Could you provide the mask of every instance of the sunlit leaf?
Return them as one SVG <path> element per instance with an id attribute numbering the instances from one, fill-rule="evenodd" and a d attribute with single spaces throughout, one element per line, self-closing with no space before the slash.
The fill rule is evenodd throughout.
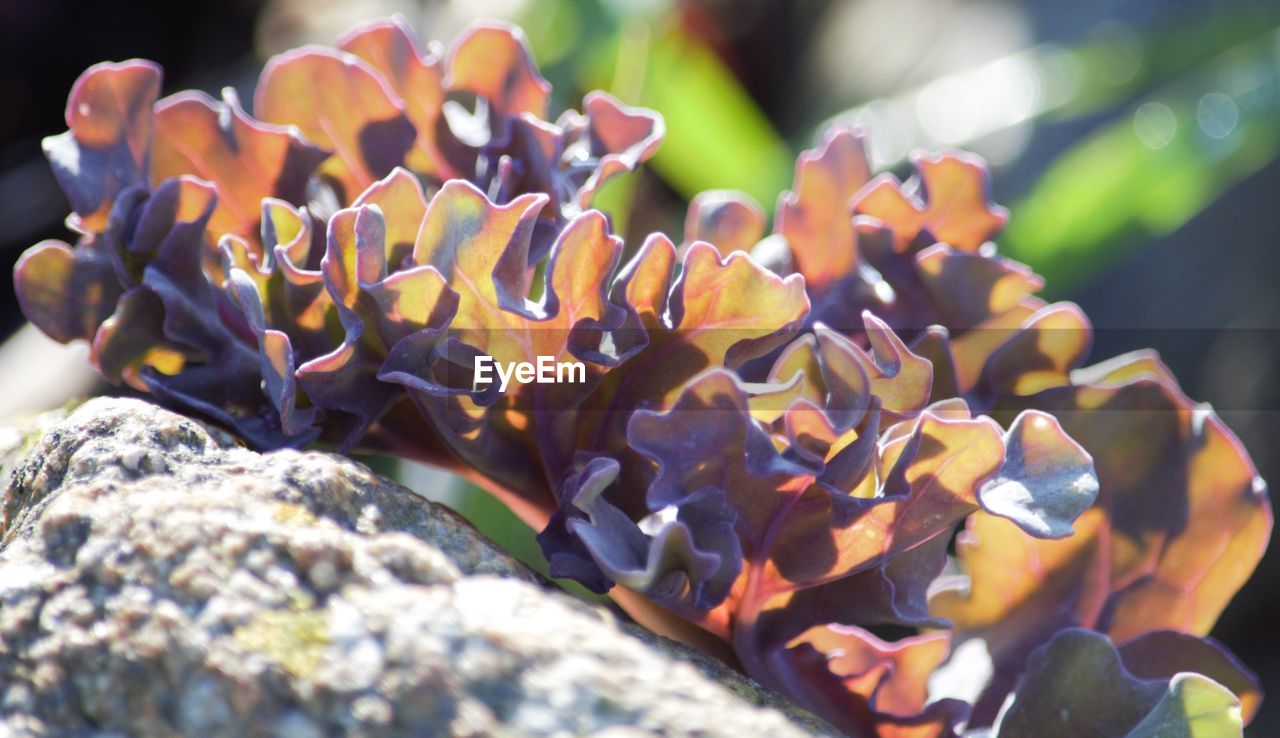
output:
<path id="1" fill-rule="evenodd" d="M 117 195 L 128 187 L 146 182 L 149 167 L 153 126 L 152 107 L 160 93 L 161 69 L 148 61 L 132 60 L 121 63 L 104 62 L 89 68 L 77 80 L 68 98 L 65 117 L 69 132 L 45 139 L 44 148 L 55 176 L 79 218 L 80 226 L 89 231 L 101 229 Z"/>
<path id="2" fill-rule="evenodd" d="M 491 21 L 472 24 L 450 50 L 447 62 L 448 72 L 445 83 L 449 89 L 468 91 L 484 98 L 497 116 L 515 116 L 525 113 L 544 118 L 551 87 L 537 70 L 522 31 L 513 26 Z"/>
<path id="3" fill-rule="evenodd" d="M 338 202 L 345 203 L 403 162 L 418 136 L 401 101 L 383 77 L 370 65 L 354 55 L 318 47 L 305 47 L 272 57 L 263 70 L 256 89 L 254 111 L 257 117 L 269 123 L 296 126 L 310 142 L 333 154 L 320 168 L 320 174 L 339 191 Z"/>
<path id="4" fill-rule="evenodd" d="M 997 235 L 1008 220 L 1008 211 L 991 202 L 989 181 L 985 164 L 975 156 L 955 153 L 935 155 L 919 155 L 912 158 L 917 176 L 904 186 L 891 175 L 883 175 L 860 194 L 855 205 L 856 212 L 877 218 L 893 230 L 896 250 L 905 250 L 923 235 L 961 250 L 972 251 Z"/>
<path id="5" fill-rule="evenodd" d="M 712 244 L 724 257 L 736 251 L 749 252 L 764 234 L 766 220 L 764 212 L 746 195 L 731 191 L 707 191 L 696 196 L 690 203 L 684 226 L 684 242 L 705 241 Z"/>
<path id="6" fill-rule="evenodd" d="M 370 22 L 353 29 L 338 41 L 339 48 L 360 58 L 377 70 L 405 103 L 405 112 L 416 130 L 417 136 L 414 148 L 405 161 L 410 168 L 438 180 L 457 176 L 438 143 L 445 93 L 442 79 L 441 50 L 434 48 L 424 51 L 416 35 L 400 15 L 391 19 Z"/>
<path id="7" fill-rule="evenodd" d="M 851 226 L 853 197 L 871 178 L 872 174 L 861 132 L 841 127 L 834 127 L 825 132 L 820 147 L 802 153 L 797 160 L 794 187 L 779 198 L 776 229 L 786 239 L 795 260 L 798 271 L 804 275 L 811 291 L 821 293 L 854 270 L 858 261 L 854 230 Z"/>
<path id="8" fill-rule="evenodd" d="M 151 177 L 152 183 L 183 175 L 193 175 L 213 185 L 218 195 L 218 204 L 210 220 L 209 229 L 216 237 L 232 233 L 256 242 L 260 229 L 261 201 L 265 198 L 276 198 L 298 205 L 305 204 L 307 180 L 318 165 L 327 158 L 327 154 L 301 139 L 295 131 L 254 121 L 245 114 L 232 91 L 228 88 L 221 103 L 199 92 L 180 93 L 160 101 L 155 110 L 155 139 Z"/>
<path id="9" fill-rule="evenodd" d="M 14 268 L 15 292 L 24 315 L 43 332 L 58 341 L 66 343 L 76 339 L 91 339 L 102 323 L 115 309 L 115 302 L 121 294 L 112 262 L 98 240 L 88 239 L 74 248 L 63 242 L 54 240 L 43 241 L 23 254 Z"/>

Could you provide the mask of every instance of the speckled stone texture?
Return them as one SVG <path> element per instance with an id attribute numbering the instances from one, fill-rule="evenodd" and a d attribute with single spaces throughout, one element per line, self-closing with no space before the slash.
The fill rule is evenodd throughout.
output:
<path id="1" fill-rule="evenodd" d="M 536 577 L 452 513 L 340 456 L 288 451 L 262 455 L 237 447 L 228 436 L 140 401 L 97 399 L 62 420 L 37 423 L 44 435 L 0 435 L 0 479 L 8 478 L 0 521 L 0 736 L 327 736 L 334 735 L 501 736 L 800 736 L 827 732 L 744 680 L 626 635 L 607 612 L 541 587 Z"/>

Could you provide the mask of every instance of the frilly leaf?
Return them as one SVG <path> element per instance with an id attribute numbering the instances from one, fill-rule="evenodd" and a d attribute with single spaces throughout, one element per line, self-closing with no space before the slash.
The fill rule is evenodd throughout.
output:
<path id="1" fill-rule="evenodd" d="M 147 386 L 140 376 L 143 367 L 152 367 L 162 374 L 173 375 L 183 370 L 189 349 L 165 339 L 163 322 L 165 313 L 163 304 L 153 291 L 144 287 L 135 287 L 123 294 L 116 303 L 114 313 L 102 323 L 93 340 L 92 353 L 94 367 L 108 380 L 117 383 L 122 382 L 139 391 L 147 391 Z"/>
<path id="2" fill-rule="evenodd" d="M 121 293 L 111 258 L 106 254 L 99 238 L 87 237 L 74 248 L 61 241 L 46 240 L 27 250 L 19 259 L 14 268 L 14 286 L 19 305 L 24 315 L 44 333 L 59 342 L 68 343 L 76 339 L 91 340 L 101 324 L 110 316 Z"/>
<path id="3" fill-rule="evenodd" d="M 596 194 L 605 183 L 617 175 L 634 170 L 655 154 L 665 133 L 663 118 L 654 111 L 626 106 L 608 93 L 596 91 L 584 97 L 582 117 L 568 114 L 559 121 L 567 139 L 562 156 L 570 183 L 577 190 L 576 207 L 590 208 Z"/>
<path id="4" fill-rule="evenodd" d="M 905 638 L 895 643 L 886 643 L 859 628 L 833 625 L 813 628 L 794 640 L 788 649 L 777 656 L 779 665 L 784 663 L 803 692 L 797 700 L 819 713 L 834 716 L 837 725 L 850 735 L 883 736 L 889 738 L 950 738 L 967 715 L 967 706 L 958 700 L 944 699 L 927 704 L 927 681 L 930 674 L 947 655 L 949 639 L 944 632 Z"/>
<path id="5" fill-rule="evenodd" d="M 65 133 L 44 139 L 43 145 L 54 174 L 79 218 L 79 227 L 88 233 L 103 228 L 116 196 L 126 188 L 146 183 L 150 160 L 153 120 L 152 107 L 160 93 L 161 69 L 153 63 L 139 59 L 118 63 L 102 63 L 89 68 L 77 79 L 68 99 L 65 117 L 69 130 Z"/>
<path id="6" fill-rule="evenodd" d="M 851 227 L 853 197 L 871 178 L 871 171 L 865 148 L 863 132 L 855 129 L 837 126 L 827 129 L 818 148 L 803 152 L 797 160 L 794 188 L 779 198 L 776 229 L 787 241 L 799 272 L 804 275 L 811 291 L 816 295 L 823 294 L 838 280 L 856 269 L 858 258 L 854 233 Z"/>
<path id="7" fill-rule="evenodd" d="M 1240 442 L 1208 407 L 1193 404 L 1167 378 L 1166 368 L 1140 355 L 1072 374 L 1076 387 L 1045 391 L 1035 398 L 1035 405 L 1058 414 L 1066 431 L 1093 454 L 1101 483 L 1098 505 L 1109 512 L 1110 524 L 1104 533 L 1112 553 L 1112 589 L 1116 594 L 1105 615 L 1106 631 L 1121 641 L 1161 626 L 1203 636 L 1260 559 L 1270 533 L 1271 517 L 1265 486 Z"/>
<path id="8" fill-rule="evenodd" d="M 760 266 L 744 252 L 723 259 L 708 243 L 693 243 L 686 251 L 677 276 L 672 275 L 677 263 L 675 246 L 664 235 L 651 236 L 613 282 L 610 299 L 625 306 L 624 322 L 612 336 L 619 364 L 605 376 L 587 404 L 610 411 L 589 416 L 582 435 L 593 449 L 614 453 L 628 445 L 625 439 L 631 410 L 638 408 L 662 409 L 673 405 L 686 383 L 702 372 L 717 367 L 734 367 L 772 352 L 796 334 L 808 311 L 802 278 L 796 275 L 784 279 Z M 646 485 L 649 475 L 633 456 L 621 456 L 625 485 Z"/>
<path id="9" fill-rule="evenodd" d="M 282 429 L 286 434 L 300 436 L 308 433 L 318 417 L 314 408 L 297 409 L 298 395 L 296 377 L 296 355 L 288 334 L 282 331 L 268 328 L 260 295 L 251 277 L 241 269 L 230 270 L 228 281 L 233 300 L 244 315 L 258 340 L 259 364 L 263 379 L 263 391 L 279 415 Z"/>
<path id="10" fill-rule="evenodd" d="M 1059 388 L 1071 383 L 1071 373 L 1083 360 L 1092 344 L 1092 327 L 1078 306 L 1068 303 L 1056 303 L 1038 309 L 1013 331 L 989 330 L 990 337 L 1004 337 L 1003 342 L 958 342 L 952 354 L 963 377 L 978 375 L 978 380 L 969 392 L 971 396 L 983 398 L 983 406 L 990 405 L 992 397 L 1025 397 L 1052 388 Z"/>
<path id="11" fill-rule="evenodd" d="M 1025 411 L 1016 418 L 1006 435 L 1006 455 L 1004 463 L 997 475 L 983 484 L 978 493 L 981 504 L 987 511 L 1013 521 L 1025 530 L 1033 531 L 1036 537 L 1046 539 L 1066 537 L 1072 533 L 1072 524 L 1096 499 L 1099 486 L 1092 459 L 1084 449 L 1064 432 L 1056 418 L 1040 411 Z"/>
<path id="12" fill-rule="evenodd" d="M 1008 221 L 1008 211 L 990 201 L 989 177 L 985 163 L 975 155 L 951 152 L 935 155 L 917 154 L 912 157 L 917 177 L 905 186 L 890 174 L 881 175 L 858 195 L 853 211 L 878 219 L 892 229 L 896 251 L 902 252 L 924 239 L 923 246 L 939 241 L 960 250 L 973 251 L 997 235 Z"/>
<path id="13" fill-rule="evenodd" d="M 1047 390 L 1026 401 L 1055 414 L 1068 434 L 1093 454 L 1100 486 L 1097 502 L 1078 522 L 1076 534 L 1061 541 L 1032 540 L 1003 522 L 976 514 L 956 549 L 969 581 L 941 588 L 931 604 L 934 613 L 953 621 L 958 632 L 985 639 L 1005 682 L 1020 671 L 1028 652 L 1058 629 L 1077 625 L 1096 629 L 1121 642 L 1162 628 L 1203 636 L 1260 559 L 1272 523 L 1264 487 L 1238 441 L 1209 410 L 1192 405 L 1169 380 L 1166 370 L 1148 355 L 1135 355 L 1072 374 L 1076 386 Z M 990 720 L 1002 697 L 995 687 L 978 707 L 977 720 Z"/>
<path id="14" fill-rule="evenodd" d="M 906 638 L 894 643 L 887 643 L 861 629 L 847 626 L 826 626 L 813 629 L 800 637 L 792 644 L 805 643 L 828 656 L 828 668 L 854 692 L 863 695 L 877 712 L 906 717 L 917 715 L 924 709 L 928 696 L 927 679 L 949 654 L 949 634 L 941 632 Z"/>
<path id="15" fill-rule="evenodd" d="M 437 423 L 443 435 L 461 457 L 484 467 L 507 485 L 538 501 L 542 523 L 555 506 L 546 499 L 548 479 L 562 479 L 573 457 L 575 407 L 589 395 L 600 373 L 618 361 L 600 348 L 604 332 L 622 325 L 624 311 L 608 299 L 608 286 L 621 252 L 621 240 L 609 235 L 601 214 L 589 211 L 570 222 L 553 246 L 540 302 L 531 300 L 527 255 L 535 221 L 546 197 L 526 194 L 505 205 L 495 204 L 471 184 L 455 180 L 447 183 L 431 200 L 412 257 L 413 263 L 435 267 L 458 296 L 457 312 L 449 327 L 446 348 L 426 364 L 417 356 L 393 354 L 379 373 L 383 380 L 405 386 Z M 482 354 L 506 365 L 548 357 L 556 363 L 578 361 L 590 363 L 584 382 L 511 386 L 503 396 L 496 382 L 485 387 L 473 386 L 475 359 Z M 540 463 L 532 458 L 528 438 L 539 438 Z"/>
<path id="16" fill-rule="evenodd" d="M 732 531 L 734 520 L 722 497 L 711 491 L 696 492 L 680 509 L 676 519 L 663 526 L 651 540 L 627 514 L 606 499 L 603 492 L 617 478 L 620 467 L 614 459 L 598 458 L 591 460 L 582 471 L 565 481 L 561 510 L 538 539 L 549 554 L 552 575 L 573 577 L 596 591 L 602 592 L 615 582 L 633 590 L 648 592 L 661 602 L 687 600 L 696 606 L 709 607 L 726 596 L 741 563 L 741 553 Z"/>
<path id="17" fill-rule="evenodd" d="M 259 77 L 253 109 L 261 120 L 271 123 L 296 126 L 308 140 L 333 154 L 318 170 L 323 179 L 336 189 L 339 204 L 350 202 L 362 191 L 401 164 L 417 139 L 417 132 L 406 113 L 403 103 L 375 69 L 354 55 L 319 47 L 305 47 L 272 57 Z"/>
<path id="18" fill-rule="evenodd" d="M 305 203 L 307 180 L 328 154 L 300 138 L 296 130 L 260 123 L 246 116 L 232 90 L 228 87 L 221 102 L 199 92 L 184 92 L 164 99 L 155 108 L 156 131 L 151 181 L 155 183 L 180 175 L 193 175 L 214 186 L 218 195 L 218 205 L 210 219 L 209 228 L 215 239 L 230 233 L 256 242 L 260 229 L 261 201 L 265 198 L 277 198 L 296 205 Z"/>
<path id="19" fill-rule="evenodd" d="M 449 52 L 445 85 L 452 90 L 465 90 L 485 99 L 496 117 L 517 116 L 525 112 L 544 119 L 551 87 L 536 69 L 523 32 L 517 27 L 494 21 L 475 22 L 463 32 Z"/>
<path id="20" fill-rule="evenodd" d="M 399 387 L 379 380 L 384 364 L 402 340 L 411 342 L 414 354 L 421 356 L 440 339 L 458 307 L 458 296 L 447 287 L 444 277 L 433 266 L 425 265 L 389 274 L 387 266 L 387 228 L 382 212 L 376 205 L 363 205 L 338 211 L 329 221 L 326 253 L 321 263 L 325 286 L 346 335 L 341 345 L 329 353 L 306 362 L 296 370 L 298 383 L 313 403 L 326 410 L 344 413 L 352 419 L 341 443 L 349 447 L 399 398 Z"/>
<path id="21" fill-rule="evenodd" d="M 416 142 L 404 163 L 435 186 L 450 178 L 468 179 L 497 203 L 506 203 L 523 194 L 540 193 L 550 197 L 552 207 L 544 208 L 531 245 L 530 261 L 542 261 L 561 226 L 590 206 L 597 189 L 615 175 L 634 169 L 654 154 L 663 134 L 662 117 L 651 111 L 627 107 L 606 93 L 593 92 L 584 97 L 582 113 L 568 111 L 554 124 L 545 120 L 549 87 L 534 67 L 522 33 L 515 27 L 493 22 L 476 22 L 445 52 L 433 44 L 426 53 L 407 23 L 399 17 L 360 26 L 339 41 L 339 47 L 360 57 L 379 73 L 402 102 L 416 130 Z"/>
<path id="22" fill-rule="evenodd" d="M 672 289 L 669 306 L 671 331 L 680 339 L 695 346 L 712 361 L 722 360 L 728 366 L 738 366 L 747 359 L 765 354 L 785 341 L 807 311 L 808 302 L 804 294 L 802 281 L 794 277 L 778 280 L 753 262 L 746 254 L 736 253 L 722 259 L 711 247 L 695 244 L 686 252 L 681 273 Z"/>
<path id="23" fill-rule="evenodd" d="M 1026 471 L 1029 478 L 1022 482 L 1033 499 L 1007 505 L 1009 512 L 1037 533 L 1068 524 L 1051 517 L 1056 506 L 1040 498 L 1059 491 L 1035 476 L 1056 473 L 1053 454 L 1067 454 L 1073 464 L 1088 462 L 1075 446 L 1062 444 L 1055 426 L 1010 434 L 1008 456 L 1004 434 L 990 419 L 970 419 L 964 409 L 942 406 L 890 429 L 874 448 L 878 405 L 870 415 L 852 414 L 847 422 L 831 421 L 806 388 L 799 397 L 783 388 L 750 387 L 723 370 L 711 370 L 691 382 L 668 411 L 637 411 L 629 423 L 628 444 L 658 466 L 645 498 L 648 510 L 679 509 L 695 491 L 719 490 L 736 517 L 736 531 L 751 571 L 734 609 L 751 608 L 743 602 L 764 603 L 776 594 L 822 586 L 864 572 L 875 572 L 861 582 L 876 593 L 882 612 L 920 612 L 923 589 L 940 568 L 942 550 L 934 547 L 928 557 L 903 561 L 907 568 L 892 568 L 892 559 L 941 536 L 945 540 L 954 525 L 979 508 L 979 496 L 998 472 Z M 866 386 L 862 367 L 831 352 L 823 362 L 814 354 L 802 362 L 792 350 L 779 359 L 783 365 L 820 374 L 808 380 L 828 390 L 820 400 L 830 407 L 868 408 L 868 399 L 840 388 Z M 796 595 L 776 613 L 768 613 L 772 641 L 799 634 L 786 613 L 793 603 L 797 618 L 829 617 L 842 623 L 841 614 L 807 596 Z M 776 395 L 792 398 L 786 411 L 763 425 L 755 398 Z M 793 433 L 794 413 L 800 412 L 823 419 L 825 431 L 803 435 Z M 864 379 L 844 384 L 838 375 L 850 372 Z M 790 438 L 789 444 L 770 432 L 770 424 Z M 841 600 L 858 607 L 858 598 L 851 594 Z M 916 588 L 916 592 L 894 592 L 897 585 Z"/>
<path id="24" fill-rule="evenodd" d="M 913 416 L 926 405 L 929 399 L 933 376 L 933 369 L 929 362 L 911 351 L 887 324 L 868 311 L 864 311 L 862 316 L 870 351 L 866 354 L 871 360 L 866 367 L 871 383 L 871 391 L 880 399 L 885 410 L 900 416 Z M 823 328 L 819 326 L 817 330 L 821 333 Z"/>
<path id="25" fill-rule="evenodd" d="M 416 35 L 401 16 L 397 15 L 390 19 L 370 22 L 357 27 L 340 38 L 337 45 L 342 50 L 360 58 L 377 70 L 404 102 L 406 115 L 417 131 L 415 146 L 405 160 L 409 168 L 438 181 L 456 177 L 457 173 L 439 146 L 440 130 L 444 123 L 441 112 L 446 96 L 442 78 L 441 50 L 433 46 L 424 52 Z"/>
<path id="26" fill-rule="evenodd" d="M 560 491 L 561 504 L 544 530 L 539 533 L 537 539 L 544 553 L 552 577 L 572 579 L 593 592 L 605 594 L 614 583 L 609 574 L 610 567 L 596 564 L 596 555 L 582 529 L 572 529 L 569 524 L 571 520 L 580 523 L 585 520 L 598 531 L 591 540 L 599 539 L 598 554 L 604 560 L 616 560 L 629 556 L 639 559 L 644 558 L 644 536 L 637 525 L 602 497 L 602 492 L 618 478 L 619 466 L 616 460 L 605 457 L 595 457 L 566 479 Z M 592 509 L 598 509 L 598 522 L 590 519 Z M 604 550 L 607 546 L 620 550 L 616 553 Z"/>
<path id="27" fill-rule="evenodd" d="M 1127 671 L 1117 650 L 1105 636 L 1083 630 L 1065 630 L 1033 655 L 1011 703 L 997 722 L 994 733 L 999 738 L 1063 738 L 1090 735 L 1121 736 L 1125 738 L 1206 735 L 1221 736 L 1242 735 L 1241 704 L 1226 688 L 1201 675 L 1183 672 L 1164 679 L 1140 680 Z"/>
<path id="28" fill-rule="evenodd" d="M 922 251 L 914 257 L 923 286 L 933 297 L 939 315 L 944 317 L 947 327 L 954 330 L 981 327 L 988 321 L 1016 308 L 1043 286 L 1043 280 L 1026 266 L 1010 260 L 956 249 L 940 242 Z"/>
<path id="29" fill-rule="evenodd" d="M 1183 735 L 1191 737 L 1202 735 L 1228 736 L 1243 735 L 1240 702 L 1227 689 L 1213 681 L 1192 673 L 1179 673 L 1170 680 L 1168 690 L 1153 710 L 1124 738 L 1164 738 L 1171 735 Z"/>
<path id="30" fill-rule="evenodd" d="M 384 217 L 386 250 L 384 259 L 387 270 L 394 271 L 413 266 L 412 255 L 427 208 L 426 196 L 419 180 L 405 169 L 397 167 L 388 176 L 372 185 L 357 198 L 354 205 L 377 205 Z"/>
<path id="31" fill-rule="evenodd" d="M 764 234 L 766 217 L 762 209 L 744 193 L 732 191 L 708 191 L 696 195 L 690 203 L 684 226 L 684 242 L 689 243 L 696 241 L 704 241 L 713 245 L 723 257 L 737 251 L 749 252 Z"/>

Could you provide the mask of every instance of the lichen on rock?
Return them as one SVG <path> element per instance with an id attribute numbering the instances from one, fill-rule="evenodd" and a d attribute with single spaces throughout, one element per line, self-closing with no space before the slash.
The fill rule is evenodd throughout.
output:
<path id="1" fill-rule="evenodd" d="M 0 735 L 54 736 L 99 734 L 224 736 L 419 735 L 809 735 L 827 732 L 819 722 L 785 715 L 765 700 L 742 698 L 741 682 L 714 679 L 674 651 L 653 648 L 623 631 L 608 612 L 544 588 L 537 577 L 452 513 L 338 455 L 284 451 L 262 455 L 237 446 L 231 438 L 148 403 L 97 398 L 51 426 L 23 461 L 6 460 L 13 477 L 4 495 L 0 564 Z"/>

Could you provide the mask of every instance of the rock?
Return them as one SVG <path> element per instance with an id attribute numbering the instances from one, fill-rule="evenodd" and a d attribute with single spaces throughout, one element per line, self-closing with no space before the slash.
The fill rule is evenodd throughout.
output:
<path id="1" fill-rule="evenodd" d="M 54 424 L 12 470 L 0 517 L 0 736 L 153 735 L 229 736 L 428 735 L 473 736 L 801 736 L 828 732 L 798 712 L 786 715 L 778 698 L 727 672 L 627 635 L 608 612 L 542 587 L 537 578 L 454 514 L 338 455 L 284 451 L 263 455 L 236 446 L 230 437 L 141 401 L 96 399 Z M 12 443 L 0 463 L 11 466 Z"/>

